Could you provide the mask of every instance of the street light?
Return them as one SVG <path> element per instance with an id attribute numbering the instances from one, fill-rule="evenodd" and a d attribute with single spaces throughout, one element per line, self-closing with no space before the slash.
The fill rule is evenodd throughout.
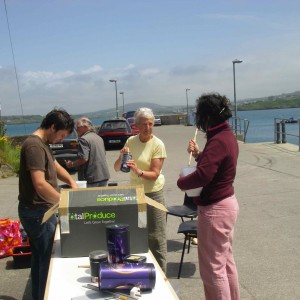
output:
<path id="1" fill-rule="evenodd" d="M 116 83 L 115 84 L 116 98 L 116 118 L 118 118 L 118 105 L 117 90 L 117 80 L 114 80 L 112 79 L 108 81 Z"/>
<path id="2" fill-rule="evenodd" d="M 237 109 L 236 92 L 235 75 L 235 64 L 238 63 L 242 63 L 242 61 L 238 59 L 236 59 L 232 61 L 233 65 L 233 72 L 234 88 L 234 101 L 235 111 L 234 115 L 235 119 L 235 134 L 237 134 Z"/>
<path id="3" fill-rule="evenodd" d="M 125 112 L 124 109 L 124 92 L 120 92 L 121 96 L 122 94 L 123 104 L 123 114 Z"/>
<path id="4" fill-rule="evenodd" d="M 186 89 L 186 94 L 187 108 L 187 116 L 186 125 L 188 126 L 189 125 L 188 112 L 189 108 L 188 101 L 188 91 L 191 89 L 187 88 L 189 89 Z"/>

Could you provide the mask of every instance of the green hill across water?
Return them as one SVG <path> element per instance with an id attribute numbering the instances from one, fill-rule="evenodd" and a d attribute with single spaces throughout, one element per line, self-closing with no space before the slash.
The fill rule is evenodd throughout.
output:
<path id="1" fill-rule="evenodd" d="M 276 96 L 272 96 L 261 98 L 249 99 L 245 100 L 237 101 L 237 111 L 256 110 L 274 109 L 293 108 L 300 108 L 300 91 L 291 93 L 283 94 Z M 186 115 L 186 105 L 169 106 L 165 106 L 152 103 L 130 103 L 125 105 L 125 111 L 135 110 L 140 107 L 148 107 L 152 109 L 154 113 L 158 115 L 175 114 L 181 113 Z M 17 115 L 11 116 L 1 116 L 2 121 L 7 124 L 21 124 L 40 123 L 44 116 L 38 115 L 27 115 L 23 116 Z M 78 118 L 84 115 L 92 119 L 99 118 L 111 118 L 115 117 L 115 108 L 110 108 L 112 109 L 101 110 L 94 112 L 88 112 L 83 114 L 73 115 L 73 118 Z M 233 110 L 233 100 L 231 100 L 232 108 Z M 192 105 L 190 105 L 190 109 L 192 109 Z M 121 113 L 118 114 L 121 116 Z"/>
<path id="2" fill-rule="evenodd" d="M 264 98 L 254 99 L 246 101 L 244 101 L 241 103 L 238 102 L 238 110 L 240 111 L 251 110 L 274 109 L 293 108 L 299 108 L 300 106 L 300 92 L 293 92 L 295 93 L 287 94 L 283 94 L 279 96 L 272 96 Z"/>

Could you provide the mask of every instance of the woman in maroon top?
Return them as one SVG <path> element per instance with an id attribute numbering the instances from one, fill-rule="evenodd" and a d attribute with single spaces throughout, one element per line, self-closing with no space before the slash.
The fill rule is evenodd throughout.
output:
<path id="1" fill-rule="evenodd" d="M 180 189 L 185 190 L 203 187 L 200 196 L 194 198 L 194 202 L 198 205 L 198 253 L 200 273 L 204 286 L 205 295 L 206 299 L 213 300 L 218 299 L 235 300 L 240 299 L 237 271 L 232 252 L 232 246 L 234 227 L 237 218 L 239 207 L 234 192 L 233 183 L 235 178 L 238 155 L 238 145 L 235 137 L 226 121 L 232 116 L 229 106 L 230 102 L 226 97 L 218 94 L 204 94 L 197 100 L 196 107 L 196 124 L 197 128 L 207 133 L 207 141 L 203 150 L 204 151 L 200 151 L 197 143 L 192 140 L 189 141 L 188 152 L 191 152 L 197 163 L 197 167 L 195 172 L 186 176 L 179 178 L 177 184 Z"/>

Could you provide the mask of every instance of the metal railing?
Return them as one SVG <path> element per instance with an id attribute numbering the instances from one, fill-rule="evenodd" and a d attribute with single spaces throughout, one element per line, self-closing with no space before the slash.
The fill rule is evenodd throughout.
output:
<path id="1" fill-rule="evenodd" d="M 290 119 L 274 118 L 274 143 L 278 143 L 276 144 L 283 143 L 287 143 L 287 136 L 296 137 L 298 140 L 299 152 L 300 150 L 300 119 L 296 120 L 294 119 Z M 291 123 L 297 123 L 298 127 L 298 134 L 291 133 L 287 133 L 286 126 L 286 124 L 290 124 Z"/>
<path id="2" fill-rule="evenodd" d="M 238 140 L 242 140 L 245 144 L 246 142 L 246 138 L 249 126 L 249 120 L 240 118 L 238 117 L 233 117 L 229 119 L 229 122 L 232 130 L 235 134 L 235 135 Z"/>

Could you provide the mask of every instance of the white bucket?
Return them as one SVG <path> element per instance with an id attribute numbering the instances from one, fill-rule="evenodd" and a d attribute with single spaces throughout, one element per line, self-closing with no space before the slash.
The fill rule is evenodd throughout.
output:
<path id="1" fill-rule="evenodd" d="M 87 181 L 76 181 L 76 185 L 77 184 L 79 188 L 86 188 L 87 186 Z"/>
<path id="2" fill-rule="evenodd" d="M 194 166 L 189 166 L 187 167 L 183 167 L 180 172 L 180 176 L 186 176 L 192 173 L 196 170 L 196 167 Z M 184 191 L 186 192 L 187 196 L 192 197 L 198 197 L 200 194 L 202 190 L 202 187 L 197 188 Z"/>

